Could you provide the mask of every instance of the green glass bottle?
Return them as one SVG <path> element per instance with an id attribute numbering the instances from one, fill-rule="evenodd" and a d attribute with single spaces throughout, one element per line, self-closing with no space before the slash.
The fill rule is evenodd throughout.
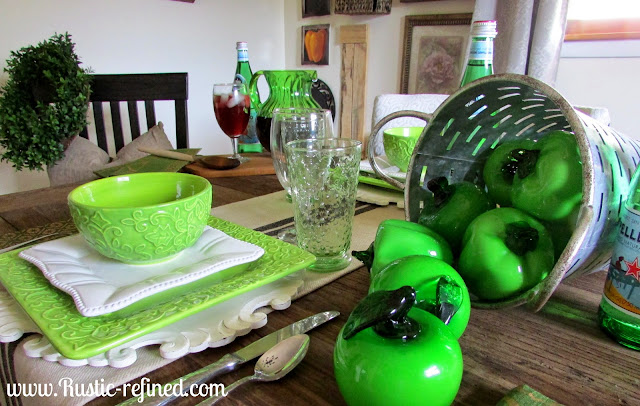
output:
<path id="1" fill-rule="evenodd" d="M 256 119 L 257 113 L 256 109 L 252 105 L 250 112 L 250 119 L 246 131 L 238 138 L 238 152 L 242 153 L 253 152 L 262 152 L 262 146 L 258 139 L 256 131 Z M 236 46 L 237 54 L 237 63 L 235 75 L 235 79 L 248 84 L 252 76 L 252 72 L 248 57 L 248 47 L 246 42 L 237 42 Z"/>
<path id="2" fill-rule="evenodd" d="M 604 292 L 599 308 L 598 317 L 601 328 L 614 339 L 623 345 L 636 350 L 640 350 L 640 224 L 640 192 L 638 183 L 640 178 L 640 165 L 632 177 L 627 201 L 621 213 L 617 237 L 614 246 L 612 258 L 604 288 Z"/>
<path id="3" fill-rule="evenodd" d="M 493 41 L 497 34 L 495 21 L 476 21 L 472 23 L 471 32 L 471 40 L 469 58 L 461 82 L 461 87 L 479 78 L 493 74 Z"/>

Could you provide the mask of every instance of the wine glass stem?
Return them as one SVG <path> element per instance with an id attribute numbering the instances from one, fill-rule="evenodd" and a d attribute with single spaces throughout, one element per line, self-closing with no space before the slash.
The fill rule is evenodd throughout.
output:
<path id="1" fill-rule="evenodd" d="M 242 158 L 241 157 L 238 152 L 238 138 L 234 137 L 230 139 L 232 140 L 231 141 L 233 150 L 233 153 L 232 158 L 238 159 Z"/>

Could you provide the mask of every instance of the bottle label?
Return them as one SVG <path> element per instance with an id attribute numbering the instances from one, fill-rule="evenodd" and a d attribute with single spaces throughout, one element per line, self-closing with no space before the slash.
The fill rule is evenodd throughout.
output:
<path id="1" fill-rule="evenodd" d="M 632 208 L 624 207 L 621 214 L 617 238 L 615 243 L 612 257 L 604 289 L 604 296 L 612 306 L 624 313 L 640 319 L 640 212 Z"/>
<path id="2" fill-rule="evenodd" d="M 240 62 L 247 62 L 248 60 L 248 50 L 246 49 L 241 49 L 237 50 L 237 60 Z"/>
<path id="3" fill-rule="evenodd" d="M 469 59 L 485 61 L 493 62 L 493 41 L 489 40 L 473 40 L 471 43 Z"/>

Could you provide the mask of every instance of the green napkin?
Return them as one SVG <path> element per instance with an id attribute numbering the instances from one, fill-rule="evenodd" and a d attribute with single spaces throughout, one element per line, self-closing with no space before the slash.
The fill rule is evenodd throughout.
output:
<path id="1" fill-rule="evenodd" d="M 562 406 L 562 405 L 543 395 L 530 387 L 526 385 L 522 385 L 515 388 L 509 392 L 498 402 L 496 406 Z"/>
<path id="2" fill-rule="evenodd" d="M 106 177 L 129 174 L 147 172 L 177 172 L 191 162 L 156 156 L 152 155 L 147 156 L 121 165 L 94 171 L 95 174 L 101 177 Z M 184 149 L 174 149 L 171 151 L 182 152 L 194 156 L 201 150 L 200 148 L 194 149 L 182 148 Z"/>

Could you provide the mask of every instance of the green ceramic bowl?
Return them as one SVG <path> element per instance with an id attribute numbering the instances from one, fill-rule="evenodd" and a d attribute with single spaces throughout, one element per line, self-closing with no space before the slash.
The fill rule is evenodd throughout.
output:
<path id="1" fill-rule="evenodd" d="M 419 137 L 424 129 L 424 127 L 396 127 L 384 130 L 383 135 L 383 144 L 386 155 L 390 163 L 398 167 L 402 172 L 406 172 L 408 168 L 412 154 Z"/>
<path id="2" fill-rule="evenodd" d="M 71 191 L 68 197 L 68 202 L 74 223 L 89 245 L 105 256 L 124 262 L 134 264 L 144 264 L 160 262 L 171 258 L 195 243 L 202 233 L 210 214 L 212 199 L 212 186 L 206 179 L 194 174 L 155 172 L 110 177 L 90 182 Z"/>

